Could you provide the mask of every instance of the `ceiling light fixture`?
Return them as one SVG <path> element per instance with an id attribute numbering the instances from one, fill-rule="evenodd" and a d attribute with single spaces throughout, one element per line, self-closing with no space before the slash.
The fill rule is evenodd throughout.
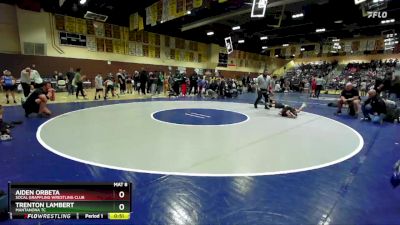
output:
<path id="1" fill-rule="evenodd" d="M 263 51 L 264 50 L 269 48 L 266 46 L 262 46 Z"/>
<path id="2" fill-rule="evenodd" d="M 208 34 L 206 35 L 211 36 L 215 34 L 213 33 L 215 32 L 211 31 L 206 33 Z"/>
<path id="3" fill-rule="evenodd" d="M 327 30 L 324 28 L 319 28 L 321 29 L 316 29 L 317 34 L 318 33 L 324 32 Z"/>
<path id="4" fill-rule="evenodd" d="M 343 20 L 338 20 L 334 21 L 334 23 L 339 24 L 343 23 Z"/>
<path id="5" fill-rule="evenodd" d="M 80 0 L 80 4 L 82 5 L 86 3 L 86 0 Z"/>
<path id="6" fill-rule="evenodd" d="M 236 27 L 232 27 L 232 30 L 240 30 L 241 27 L 239 26 L 234 26 Z"/>
<path id="7" fill-rule="evenodd" d="M 246 42 L 244 41 L 246 40 L 241 39 L 243 40 L 238 40 L 238 43 L 242 43 L 241 44 Z"/>
<path id="8" fill-rule="evenodd" d="M 284 44 L 281 46 L 286 47 L 290 46 L 288 45 L 290 44 Z"/>
<path id="9" fill-rule="evenodd" d="M 192 14 L 191 13 L 191 11 L 189 10 L 185 13 L 188 15 Z"/>
<path id="10" fill-rule="evenodd" d="M 297 19 L 298 18 L 304 17 L 304 14 L 302 13 L 296 13 L 298 14 L 293 14 L 292 17 L 293 19 Z"/>
<path id="11" fill-rule="evenodd" d="M 305 51 L 305 48 L 302 48 L 299 50 L 304 51 Z"/>
<path id="12" fill-rule="evenodd" d="M 266 36 L 262 36 L 264 37 L 260 37 L 260 40 L 267 40 L 269 38 Z"/>

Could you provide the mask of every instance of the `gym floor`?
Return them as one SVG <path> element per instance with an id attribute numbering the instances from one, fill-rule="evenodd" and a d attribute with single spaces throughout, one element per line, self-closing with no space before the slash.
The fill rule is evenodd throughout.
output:
<path id="1" fill-rule="evenodd" d="M 84 182 L 129 181 L 134 185 L 133 212 L 130 221 L 68 221 L 68 224 L 318 224 L 398 224 L 400 220 L 400 193 L 389 184 L 394 164 L 400 157 L 400 128 L 397 124 L 385 123 L 381 126 L 353 119 L 346 115 L 338 117 L 333 115 L 336 109 L 325 106 L 335 97 L 327 95 L 318 100 L 294 93 L 280 94 L 275 97 L 280 102 L 296 106 L 305 101 L 308 106 L 298 119 L 281 118 L 276 110 L 255 109 L 252 105 L 256 95 L 249 93 L 234 99 L 206 101 L 191 97 L 173 99 L 155 98 L 89 102 L 61 103 L 48 105 L 54 114 L 51 118 L 25 118 L 20 106 L 6 106 L 4 117 L 6 121 L 21 120 L 25 122 L 12 130 L 14 141 L 0 143 L 0 189 L 7 190 L 7 182 Z M 22 221 L 12 220 L 3 224 L 65 224 L 65 221 Z"/>

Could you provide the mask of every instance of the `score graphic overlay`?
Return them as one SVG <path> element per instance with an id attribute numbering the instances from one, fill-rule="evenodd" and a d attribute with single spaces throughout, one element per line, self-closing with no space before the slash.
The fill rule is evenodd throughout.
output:
<path id="1" fill-rule="evenodd" d="M 54 184 L 50 183 L 46 184 L 15 183 L 9 183 L 9 211 L 10 219 L 108 219 L 115 220 L 130 219 L 131 208 L 132 184 L 125 182 L 116 182 L 118 183 L 62 184 Z"/>

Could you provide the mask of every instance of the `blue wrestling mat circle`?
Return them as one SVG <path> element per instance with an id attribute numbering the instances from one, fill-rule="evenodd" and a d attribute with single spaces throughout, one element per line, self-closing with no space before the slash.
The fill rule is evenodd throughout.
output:
<path id="1" fill-rule="evenodd" d="M 152 117 L 156 120 L 163 122 L 181 125 L 193 125 L 197 126 L 210 125 L 230 125 L 245 122 L 250 118 L 248 116 L 241 113 L 236 112 L 217 109 L 191 108 L 182 108 L 180 109 L 174 109 L 159 111 L 152 114 Z"/>

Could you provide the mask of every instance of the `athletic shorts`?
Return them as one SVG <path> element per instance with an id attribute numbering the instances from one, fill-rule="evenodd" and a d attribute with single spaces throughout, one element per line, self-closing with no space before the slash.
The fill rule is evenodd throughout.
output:
<path id="1" fill-rule="evenodd" d="M 6 91 L 14 91 L 16 88 L 16 86 L 14 85 L 10 86 L 3 86 L 3 90 Z"/>
<path id="2" fill-rule="evenodd" d="M 104 90 L 101 88 L 96 88 L 96 92 L 100 92 Z"/>
<path id="3" fill-rule="evenodd" d="M 40 105 L 38 104 L 34 101 L 28 101 L 24 103 L 22 104 L 24 105 L 22 105 L 25 110 L 25 113 L 29 115 L 29 114 L 34 113 L 38 113 L 40 108 Z"/>

